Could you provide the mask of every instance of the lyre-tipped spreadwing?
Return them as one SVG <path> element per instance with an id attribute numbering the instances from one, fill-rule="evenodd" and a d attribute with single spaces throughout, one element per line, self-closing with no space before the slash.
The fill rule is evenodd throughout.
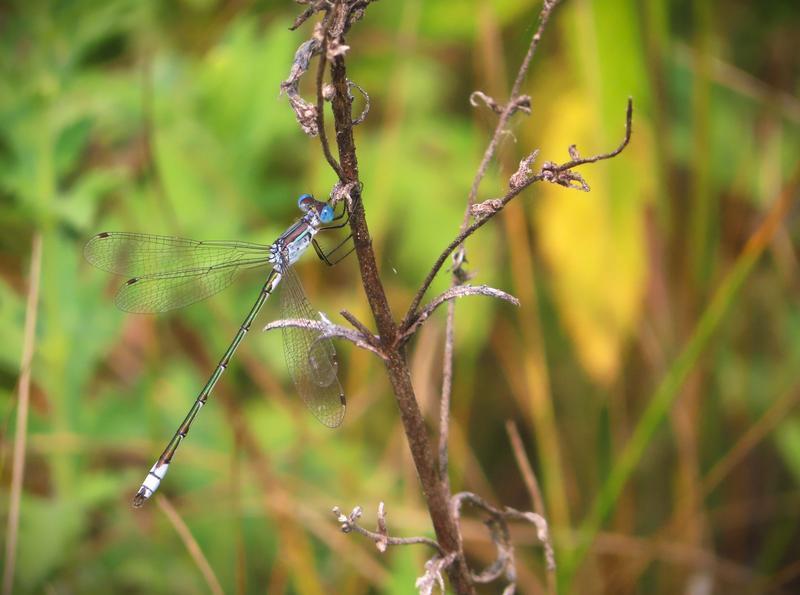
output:
<path id="1" fill-rule="evenodd" d="M 272 267 L 256 300 L 218 364 L 170 441 L 145 478 L 133 500 L 134 507 L 139 507 L 157 490 L 175 453 L 265 302 L 280 283 L 282 287 L 281 312 L 285 318 L 319 319 L 310 306 L 292 266 L 311 245 L 321 259 L 331 266 L 348 255 L 348 251 L 336 258 L 331 258 L 345 246 L 349 236 L 326 254 L 314 238 L 319 231 L 344 227 L 347 222 L 347 208 L 337 217 L 331 204 L 316 200 L 308 193 L 298 198 L 298 206 L 304 214 L 270 245 L 233 241 L 198 241 L 165 236 L 117 232 L 103 232 L 93 237 L 85 246 L 85 256 L 90 263 L 105 271 L 131 277 L 119 290 L 114 302 L 121 310 L 136 313 L 162 312 L 188 305 L 206 298 L 226 288 L 241 270 L 266 265 Z M 332 428 L 341 425 L 345 411 L 345 397 L 337 375 L 338 364 L 332 342 L 318 331 L 305 328 L 283 327 L 285 357 L 290 374 L 304 402 L 322 423 Z"/>

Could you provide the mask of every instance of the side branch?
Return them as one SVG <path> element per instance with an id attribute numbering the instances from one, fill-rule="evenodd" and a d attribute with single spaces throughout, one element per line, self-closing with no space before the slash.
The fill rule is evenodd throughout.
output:
<path id="1" fill-rule="evenodd" d="M 510 541 L 507 521 L 528 521 L 536 527 L 537 537 L 543 546 L 547 570 L 551 572 L 555 571 L 556 566 L 554 553 L 547 523 L 543 516 L 533 512 L 523 512 L 507 506 L 498 508 L 491 505 L 478 495 L 470 492 L 459 492 L 452 497 L 452 506 L 456 520 L 460 519 L 462 506 L 465 502 L 483 510 L 489 515 L 488 525 L 492 535 L 492 539 L 498 550 L 498 557 L 496 561 L 481 573 L 473 577 L 476 582 L 486 583 L 494 580 L 504 573 L 513 582 L 515 578 L 513 551 Z"/>
<path id="2" fill-rule="evenodd" d="M 320 338 L 338 338 L 346 340 L 358 347 L 371 352 L 382 359 L 386 359 L 386 356 L 381 349 L 377 337 L 373 335 L 366 335 L 360 332 L 343 327 L 332 323 L 323 316 L 323 320 L 297 319 L 282 319 L 270 322 L 261 329 L 266 332 L 280 328 L 299 328 L 316 331 L 320 333 Z"/>
<path id="3" fill-rule="evenodd" d="M 327 64 L 327 30 L 324 31 L 322 50 L 320 54 L 316 79 L 317 96 L 316 111 L 316 125 L 318 130 L 323 153 L 330 166 L 336 173 L 340 181 L 344 181 L 344 174 L 339 163 L 334 157 L 331 152 L 325 129 L 324 118 L 324 101 L 323 84 L 325 68 Z"/>
<path id="4" fill-rule="evenodd" d="M 332 511 L 340 525 L 341 530 L 345 533 L 356 532 L 374 541 L 377 548 L 381 553 L 385 552 L 389 546 L 425 544 L 433 548 L 441 555 L 443 551 L 437 542 L 427 537 L 412 537 L 406 538 L 390 537 L 388 533 L 384 503 L 380 502 L 378 509 L 377 531 L 373 532 L 362 527 L 357 523 L 363 512 L 360 506 L 356 506 L 349 515 L 344 515 L 338 507 L 334 507 Z"/>
<path id="5" fill-rule="evenodd" d="M 422 299 L 447 258 L 465 240 L 503 209 L 510 201 L 535 182 L 546 181 L 563 185 L 570 178 L 572 168 L 582 165 L 612 158 L 621 153 L 629 143 L 632 131 L 632 122 L 633 106 L 630 97 L 627 104 L 625 135 L 618 147 L 612 151 L 585 158 L 578 157 L 559 165 L 551 162 L 546 163 L 539 172 L 527 177 L 514 175 L 514 181 L 508 193 L 500 199 L 494 199 L 494 205 L 480 218 L 460 232 L 448 245 L 436 260 L 416 294 L 400 326 L 403 330 L 408 329 L 415 317 Z"/>
<path id="6" fill-rule="evenodd" d="M 407 341 L 437 308 L 447 301 L 470 295 L 482 295 L 504 300 L 516 306 L 519 306 L 519 300 L 515 297 L 501 290 L 484 285 L 475 286 L 467 285 L 460 285 L 452 287 L 435 298 L 430 303 L 423 307 L 410 325 L 398 338 L 402 342 Z"/>

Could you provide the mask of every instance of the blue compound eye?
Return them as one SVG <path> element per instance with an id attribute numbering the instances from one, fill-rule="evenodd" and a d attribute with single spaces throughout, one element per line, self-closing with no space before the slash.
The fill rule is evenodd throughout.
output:
<path id="1" fill-rule="evenodd" d="M 314 200 L 312 195 L 306 193 L 301 195 L 298 199 L 298 207 L 302 212 L 307 212 L 311 206 L 313 204 Z"/>
<path id="2" fill-rule="evenodd" d="M 319 216 L 321 223 L 329 223 L 333 221 L 334 215 L 334 211 L 331 206 L 326 204 L 320 212 Z"/>

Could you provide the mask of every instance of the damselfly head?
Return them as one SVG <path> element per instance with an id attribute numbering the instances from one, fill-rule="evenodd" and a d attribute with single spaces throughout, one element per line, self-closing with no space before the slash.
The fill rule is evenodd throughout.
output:
<path id="1" fill-rule="evenodd" d="M 311 207 L 317 202 L 311 194 L 305 194 L 299 195 L 298 202 L 298 208 L 304 212 L 308 212 Z"/>
<path id="2" fill-rule="evenodd" d="M 322 223 L 330 223 L 334 218 L 334 210 L 329 204 L 317 200 L 310 194 L 302 194 L 298 199 L 298 206 L 301 211 L 306 212 L 313 211 L 319 218 Z"/>

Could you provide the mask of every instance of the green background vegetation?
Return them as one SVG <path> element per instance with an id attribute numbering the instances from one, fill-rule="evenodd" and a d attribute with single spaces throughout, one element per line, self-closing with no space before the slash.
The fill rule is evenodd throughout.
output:
<path id="1" fill-rule="evenodd" d="M 775 229 L 759 259 L 742 254 L 746 242 L 796 174 L 800 144 L 800 11 L 793 3 L 569 0 L 557 9 L 523 90 L 532 96 L 533 115 L 516 115 L 479 198 L 500 197 L 520 158 L 539 146 L 543 160 L 564 161 L 573 142 L 585 155 L 614 148 L 622 136 L 625 99 L 635 98 L 634 141 L 618 159 L 582 169 L 592 194 L 535 184 L 468 243 L 474 280 L 510 291 L 522 301 L 520 309 L 478 297 L 459 300 L 451 457 L 453 486 L 524 510 L 531 507 L 505 435 L 504 420 L 516 419 L 543 488 L 557 548 L 562 588 L 581 593 L 677 593 L 697 584 L 726 594 L 800 588 L 800 417 L 792 410 L 800 390 L 800 320 L 796 209 Z M 289 2 L 88 1 L 11 3 L 0 8 L 0 513 L 6 527 L 15 413 L 32 237 L 43 234 L 41 286 L 15 586 L 18 593 L 197 593 L 209 589 L 161 506 L 131 510 L 130 498 L 207 377 L 261 287 L 255 274 L 208 301 L 161 317 L 124 315 L 112 306 L 118 283 L 82 260 L 82 245 L 96 231 L 120 230 L 269 243 L 297 216 L 295 197 L 306 191 L 324 197 L 335 182 L 316 141 L 303 136 L 278 86 L 311 26 L 288 32 L 298 7 Z M 410 593 L 428 552 L 417 546 L 379 555 L 363 537 L 341 535 L 329 508 L 362 505 L 370 527 L 379 501 L 386 500 L 391 531 L 401 536 L 431 532 L 383 368 L 374 358 L 343 343 L 337 345 L 349 407 L 343 428 L 331 433 L 303 409 L 284 370 L 280 334 L 250 334 L 175 461 L 162 490 L 195 537 L 226 593 Z M 374 4 L 349 37 L 349 76 L 372 95 L 372 112 L 356 132 L 367 214 L 391 303 L 401 313 L 433 260 L 458 229 L 470 183 L 496 118 L 487 109 L 469 107 L 468 94 L 479 88 L 503 101 L 535 27 L 538 3 L 516 1 L 385 1 Z M 337 320 L 342 307 L 370 320 L 353 257 L 329 270 L 309 256 L 297 267 L 313 304 Z M 408 351 L 419 397 L 431 421 L 435 420 L 444 323 L 441 313 L 432 319 Z M 536 592 L 543 583 L 542 556 L 531 527 L 515 530 L 521 592 Z M 470 558 L 479 566 L 493 555 L 478 519 L 463 527 Z M 271 299 L 258 325 L 278 315 Z"/>

